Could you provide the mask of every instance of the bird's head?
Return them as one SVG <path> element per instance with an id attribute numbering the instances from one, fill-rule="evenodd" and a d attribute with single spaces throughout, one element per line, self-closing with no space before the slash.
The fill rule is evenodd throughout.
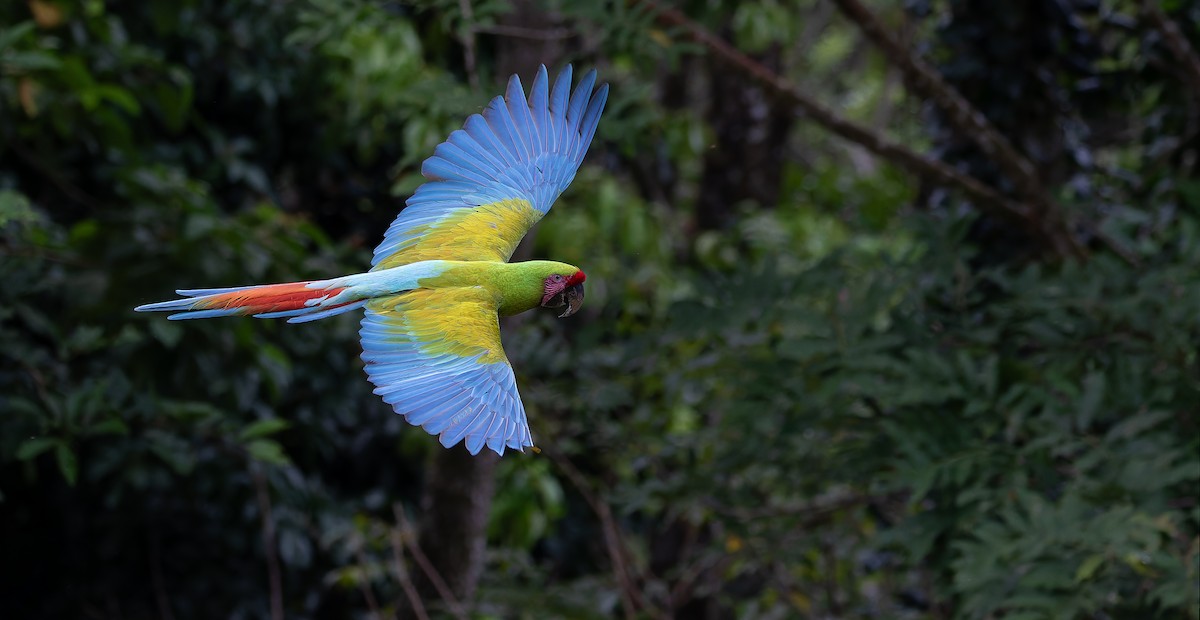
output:
<path id="1" fill-rule="evenodd" d="M 559 318 L 567 317 L 577 312 L 584 302 L 584 283 L 586 276 L 582 270 L 576 269 L 572 272 L 562 273 L 553 273 L 545 277 L 543 281 L 543 294 L 540 306 L 548 308 L 559 308 L 567 306 Z"/>

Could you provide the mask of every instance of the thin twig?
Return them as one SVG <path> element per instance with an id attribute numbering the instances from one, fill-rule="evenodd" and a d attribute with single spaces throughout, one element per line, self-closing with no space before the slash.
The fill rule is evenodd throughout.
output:
<path id="1" fill-rule="evenodd" d="M 462 13 L 463 25 L 460 40 L 463 46 L 464 66 L 468 78 L 468 82 L 472 90 L 478 91 L 480 86 L 477 69 L 475 32 L 474 17 L 470 0 L 459 0 L 459 6 Z"/>
<path id="2" fill-rule="evenodd" d="M 4 144 L 14 152 L 30 166 L 41 173 L 67 197 L 77 203 L 90 209 L 99 210 L 102 206 L 99 200 L 91 196 L 70 182 L 61 174 L 17 141 L 10 141 Z"/>
<path id="3" fill-rule="evenodd" d="M 634 584 L 635 576 L 629 566 L 628 554 L 609 506 L 598 498 L 592 492 L 583 476 L 566 457 L 552 450 L 542 449 L 543 453 L 556 463 L 590 506 L 601 522 L 606 549 L 612 563 L 614 575 L 621 589 L 623 610 L 626 618 L 635 618 L 639 608 L 648 612 L 655 617 L 665 617 L 660 610 L 650 606 Z"/>
<path id="4" fill-rule="evenodd" d="M 576 33 L 572 30 L 565 28 L 539 29 L 500 24 L 494 24 L 487 26 L 479 26 L 475 28 L 475 32 L 485 34 L 547 41 L 567 39 L 573 37 Z"/>
<path id="5" fill-rule="evenodd" d="M 702 555 L 689 566 L 685 566 L 671 589 L 669 597 L 672 611 L 676 610 L 695 598 L 696 582 L 706 575 L 724 575 L 727 567 L 735 561 L 735 555 L 727 553 L 718 555 Z M 686 555 L 680 554 L 681 562 Z"/>
<path id="6" fill-rule="evenodd" d="M 378 603 L 371 586 L 367 558 L 363 549 L 365 542 L 359 540 L 355 550 L 355 555 L 361 574 L 361 578 L 358 584 L 361 592 L 367 604 L 371 617 L 378 619 L 382 617 Z"/>
<path id="7" fill-rule="evenodd" d="M 1130 265 L 1136 267 L 1141 266 L 1141 260 L 1133 250 L 1125 246 L 1125 244 L 1103 230 L 1100 227 L 1096 222 L 1088 221 L 1084 226 L 1088 232 L 1102 242 L 1120 258 Z"/>
<path id="8" fill-rule="evenodd" d="M 20 367 L 25 370 L 33 381 L 33 385 L 38 398 L 44 408 L 45 411 L 54 411 L 57 409 L 49 395 L 49 391 L 46 379 L 39 369 L 26 360 L 20 359 L 17 362 Z"/>
<path id="9" fill-rule="evenodd" d="M 260 467 L 251 463 L 251 475 L 255 487 L 257 502 L 260 514 L 264 552 L 266 558 L 270 596 L 271 620 L 283 620 L 282 581 L 269 493 L 265 477 Z"/>
<path id="10" fill-rule="evenodd" d="M 444 601 L 452 614 L 460 620 L 466 620 L 467 616 L 464 609 L 438 571 L 432 565 L 416 541 L 410 524 L 401 506 L 397 503 L 392 506 L 398 524 L 401 529 L 401 539 L 408 547 L 415 560 Z"/>
<path id="11" fill-rule="evenodd" d="M 684 571 L 671 588 L 668 600 L 672 611 L 681 606 L 684 593 L 688 593 L 688 598 L 691 598 L 691 586 L 705 568 L 703 563 L 695 563 Z M 692 555 L 692 551 L 699 539 L 700 528 L 690 521 L 682 520 L 686 528 L 679 550 L 678 555 L 681 563 Z"/>
<path id="12" fill-rule="evenodd" d="M 799 612 L 805 612 L 810 611 L 803 608 L 797 604 L 799 601 L 808 599 L 800 597 L 793 584 L 793 578 L 788 569 L 782 562 L 775 561 L 770 564 L 769 580 L 774 583 L 776 588 L 782 595 L 779 599 L 788 602 Z"/>
<path id="13" fill-rule="evenodd" d="M 418 620 L 429 620 L 426 610 L 418 592 L 404 564 L 403 551 L 404 544 L 399 524 L 389 533 L 393 554 L 394 567 L 398 581 L 399 581 L 411 608 Z"/>
<path id="14" fill-rule="evenodd" d="M 1185 79 L 1191 87 L 1196 98 L 1200 100 L 1200 55 L 1191 45 L 1179 27 L 1162 9 L 1160 0 L 1140 0 L 1141 15 L 1162 37 L 1165 44 L 1176 58 L 1182 68 Z"/>

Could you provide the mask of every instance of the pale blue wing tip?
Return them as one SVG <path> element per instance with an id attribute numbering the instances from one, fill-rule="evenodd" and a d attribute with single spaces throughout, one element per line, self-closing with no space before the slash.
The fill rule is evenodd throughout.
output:
<path id="1" fill-rule="evenodd" d="M 593 96 L 593 100 L 600 102 L 596 104 L 602 110 L 606 104 L 610 87 L 608 83 L 603 83 L 597 90 L 595 95 Z"/>
<path id="2" fill-rule="evenodd" d="M 525 100 L 525 95 L 522 83 L 518 74 L 515 73 L 510 76 L 507 86 L 506 94 L 503 98 L 506 100 L 511 101 L 519 98 L 522 102 Z"/>
<path id="3" fill-rule="evenodd" d="M 485 436 L 477 434 L 475 435 L 470 435 L 465 438 L 464 443 L 469 453 L 476 456 L 482 449 L 485 444 Z"/>
<path id="4" fill-rule="evenodd" d="M 439 438 L 439 443 L 445 448 L 449 449 L 461 441 L 464 447 L 472 456 L 476 456 L 486 447 L 492 450 L 499 456 L 504 457 L 506 446 L 502 437 L 497 437 L 485 438 L 480 435 L 469 436 L 460 440 L 460 439 L 451 436 L 447 433 L 443 433 Z M 513 447 L 511 448 L 524 453 L 523 446 L 519 448 Z"/>
<path id="5" fill-rule="evenodd" d="M 556 77 L 554 88 L 558 90 L 558 85 L 561 81 L 565 88 L 569 90 L 573 75 L 573 66 L 570 64 L 566 64 L 560 71 Z"/>
<path id="6" fill-rule="evenodd" d="M 476 434 L 461 437 L 456 433 L 450 432 L 448 429 L 436 434 L 439 442 L 444 448 L 449 449 L 461 442 L 466 450 L 473 456 L 477 455 L 486 447 L 502 457 L 504 456 L 506 449 L 523 453 L 526 447 L 532 447 L 533 443 L 524 437 L 506 439 L 505 437 L 499 435 L 487 436 Z M 381 388 L 377 388 L 374 393 L 379 394 Z M 426 427 L 424 430 L 429 431 Z"/>
<path id="7" fill-rule="evenodd" d="M 595 84 L 598 78 L 598 74 L 597 69 L 593 68 L 584 74 L 577 88 L 581 89 L 585 96 L 590 95 L 595 86 Z"/>

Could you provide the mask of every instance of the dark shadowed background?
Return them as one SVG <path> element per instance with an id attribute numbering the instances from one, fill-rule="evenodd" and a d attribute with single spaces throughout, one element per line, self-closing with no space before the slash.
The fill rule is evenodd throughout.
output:
<path id="1" fill-rule="evenodd" d="M 6 618 L 612 618 L 1196 619 L 1200 589 L 1200 5 L 1182 0 L 907 0 L 596 1 L 12 0 L 0 4 L 0 615 Z M 528 84 L 540 62 L 555 72 L 568 61 L 612 84 L 610 103 L 584 168 L 518 255 L 574 262 L 588 271 L 588 305 L 570 320 L 537 311 L 506 322 L 504 335 L 541 452 L 472 458 L 407 425 L 373 394 L 361 368 L 355 315 L 300 326 L 241 318 L 178 324 L 131 312 L 134 305 L 171 298 L 173 289 L 323 278 L 367 269 L 371 249 L 420 180 L 420 161 L 518 72 Z"/>

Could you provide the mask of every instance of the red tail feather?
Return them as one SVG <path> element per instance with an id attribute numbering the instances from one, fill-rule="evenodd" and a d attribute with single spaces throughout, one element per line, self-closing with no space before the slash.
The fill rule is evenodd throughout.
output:
<path id="1" fill-rule="evenodd" d="M 319 289 L 306 288 L 309 282 L 298 282 L 263 286 L 232 291 L 197 299 L 193 309 L 220 309 L 235 308 L 242 309 L 244 314 L 255 314 L 302 309 L 308 307 L 307 301 L 324 297 L 332 297 L 343 291 L 345 288 Z"/>

